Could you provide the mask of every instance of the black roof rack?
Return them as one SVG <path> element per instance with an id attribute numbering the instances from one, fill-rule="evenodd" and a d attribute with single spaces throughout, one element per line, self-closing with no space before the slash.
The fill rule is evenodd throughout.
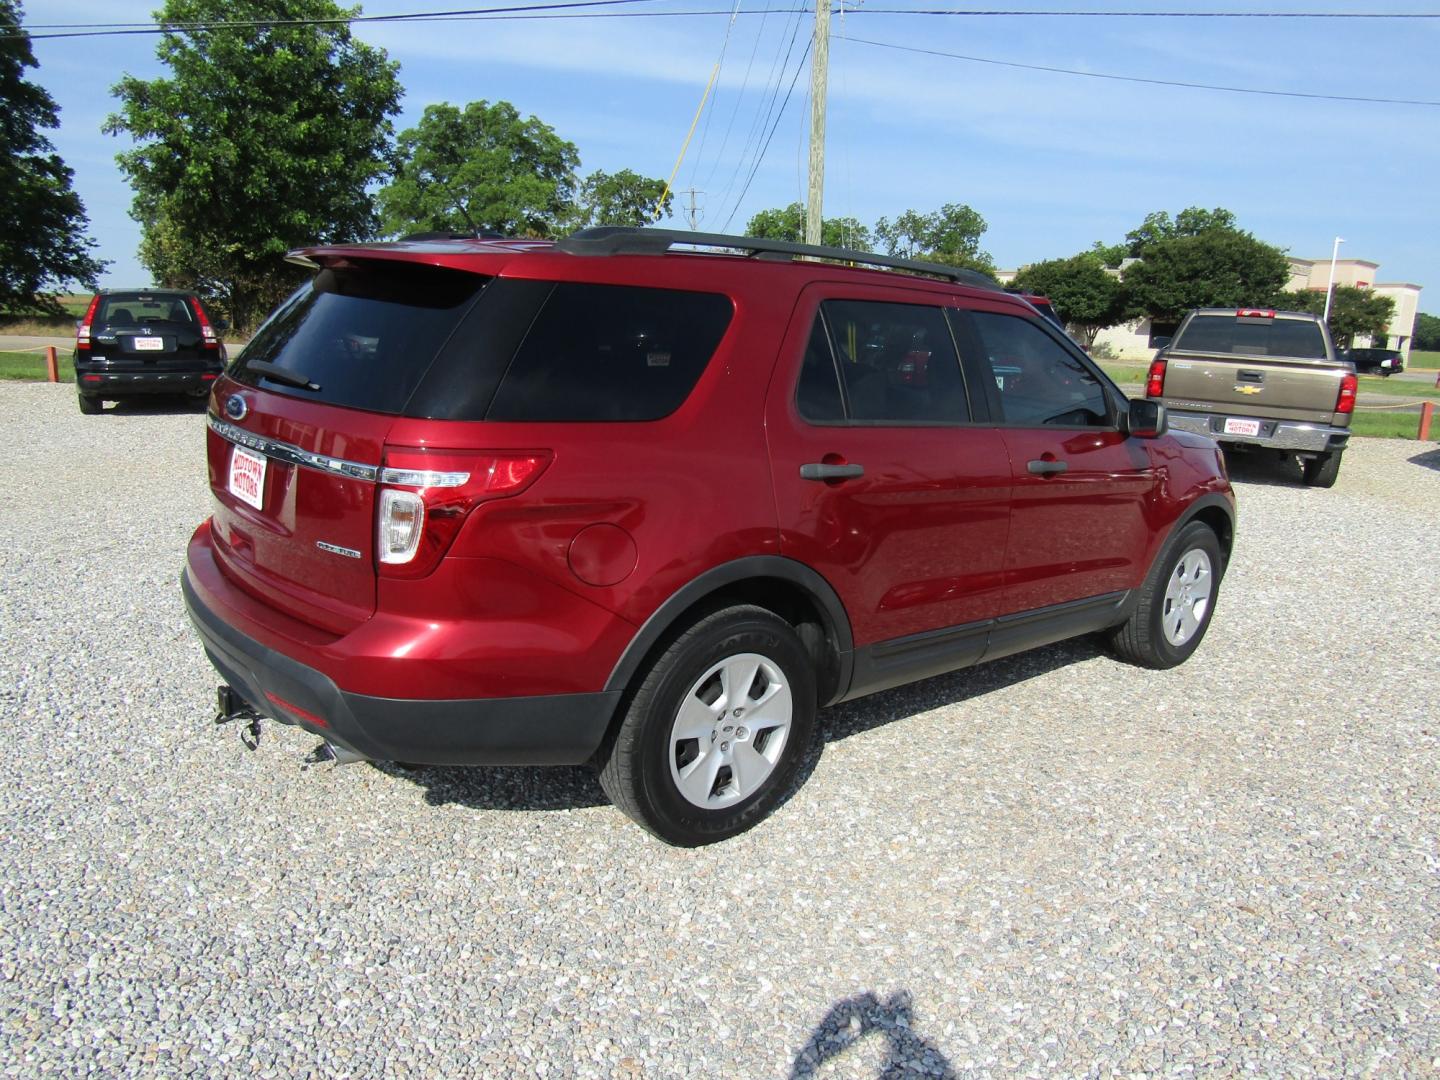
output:
<path id="1" fill-rule="evenodd" d="M 555 250 L 581 256 L 604 256 L 624 254 L 664 254 L 674 245 L 684 245 L 733 249 L 760 258 L 783 256 L 789 258 L 801 256 L 896 269 L 937 277 L 953 282 L 995 290 L 1001 289 L 993 279 L 977 271 L 928 262 L 847 249 L 760 238 L 664 229 L 603 226 L 582 229 L 555 243 Z"/>

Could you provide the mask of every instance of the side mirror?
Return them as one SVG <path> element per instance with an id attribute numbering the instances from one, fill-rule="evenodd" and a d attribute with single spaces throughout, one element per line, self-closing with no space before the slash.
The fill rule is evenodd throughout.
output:
<path id="1" fill-rule="evenodd" d="M 213 320 L 213 327 L 217 332 L 222 332 L 229 329 L 229 323 L 222 319 Z"/>
<path id="2" fill-rule="evenodd" d="M 1152 347 L 1158 350 L 1168 347 L 1173 341 L 1173 336 L 1167 335 L 1159 335 L 1152 338 L 1151 343 Z"/>
<path id="3" fill-rule="evenodd" d="M 1130 399 L 1126 416 L 1126 431 L 1128 435 L 1138 438 L 1158 438 L 1168 430 L 1168 419 L 1165 407 L 1161 403 L 1148 399 Z"/>

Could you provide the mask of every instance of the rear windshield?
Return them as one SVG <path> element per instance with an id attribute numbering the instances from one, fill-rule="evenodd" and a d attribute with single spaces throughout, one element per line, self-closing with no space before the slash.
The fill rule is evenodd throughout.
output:
<path id="1" fill-rule="evenodd" d="M 185 297 L 160 295 L 137 292 L 133 293 L 114 293 L 103 297 L 95 315 L 95 322 L 100 325 L 117 326 L 136 326 L 144 324 L 163 323 L 195 325 L 195 316 Z"/>
<path id="2" fill-rule="evenodd" d="M 1195 315 L 1186 326 L 1172 347 L 1176 350 L 1211 353 L 1322 359 L 1326 358 L 1325 340 L 1319 323 L 1314 321 L 1261 317 L 1240 317 L 1233 315 Z"/>
<path id="3" fill-rule="evenodd" d="M 287 299 L 264 323 L 236 361 L 231 375 L 242 382 L 329 404 L 394 414 L 400 414 L 444 342 L 449 338 L 489 279 L 479 275 L 443 268 L 396 263 L 340 269 L 324 269 Z M 251 367 L 257 361 L 271 364 L 310 384 L 306 389 Z"/>
<path id="4" fill-rule="evenodd" d="M 676 410 L 690 393 L 725 333 L 734 308 L 727 296 L 666 289 L 485 277 L 451 269 L 378 262 L 357 268 L 323 270 L 272 314 L 237 360 L 233 374 L 240 381 L 301 398 L 377 412 L 447 420 L 595 422 L 656 420 Z"/>

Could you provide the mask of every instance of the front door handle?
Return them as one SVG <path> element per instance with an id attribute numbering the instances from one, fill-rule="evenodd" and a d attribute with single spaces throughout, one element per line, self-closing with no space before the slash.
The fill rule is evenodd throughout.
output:
<path id="1" fill-rule="evenodd" d="M 803 480 L 830 481 L 862 477 L 864 473 L 864 466 L 857 464 L 808 463 L 800 465 L 800 475 Z"/>
<path id="2" fill-rule="evenodd" d="M 1068 464 L 1063 461 L 1038 459 L 1029 461 L 1027 467 L 1030 474 L 1045 476 L 1067 472 Z"/>

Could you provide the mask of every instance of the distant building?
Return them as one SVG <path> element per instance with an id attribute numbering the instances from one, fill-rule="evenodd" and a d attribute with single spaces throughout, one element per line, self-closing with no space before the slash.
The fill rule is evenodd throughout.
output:
<path id="1" fill-rule="evenodd" d="M 1422 287 L 1416 284 L 1378 281 L 1379 263 L 1359 259 L 1336 259 L 1334 284 L 1368 288 L 1395 301 L 1395 311 L 1383 337 L 1372 340 L 1361 337 L 1356 339 L 1355 345 L 1372 345 L 1399 349 L 1408 362 L 1413 331 Z M 1172 336 L 1179 325 L 1174 323 L 1152 324 L 1151 319 L 1142 319 L 1101 330 L 1094 341 L 1097 352 L 1123 358 L 1149 358 L 1158 346 L 1156 338 Z M 1312 259 L 1290 258 L 1291 277 L 1286 287 L 1292 291 L 1326 291 L 1332 261 L 1328 258 Z M 1017 271 L 1001 271 L 997 276 L 1003 284 L 1015 278 Z M 1122 267 L 1133 261 L 1127 259 Z"/>

